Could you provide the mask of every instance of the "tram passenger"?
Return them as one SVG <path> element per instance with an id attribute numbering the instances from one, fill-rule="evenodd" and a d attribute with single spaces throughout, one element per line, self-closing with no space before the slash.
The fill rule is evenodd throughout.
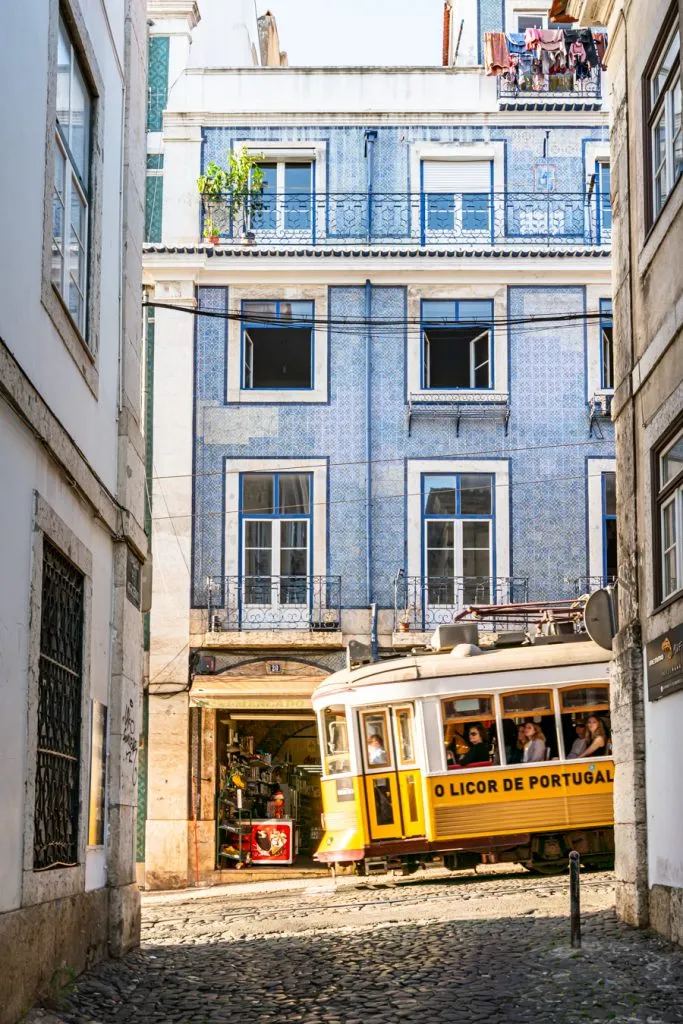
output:
<path id="1" fill-rule="evenodd" d="M 608 753 L 607 748 L 607 734 L 603 722 L 595 715 L 589 715 L 586 721 L 586 733 L 587 745 L 582 755 L 583 757 L 594 756 L 604 756 Z"/>
<path id="2" fill-rule="evenodd" d="M 387 753 L 379 734 L 375 733 L 368 737 L 368 764 L 375 766 L 382 766 L 388 763 Z"/>
<path id="3" fill-rule="evenodd" d="M 459 762 L 462 767 L 474 763 L 490 761 L 490 753 L 488 744 L 483 727 L 474 724 L 469 727 L 467 734 L 467 741 L 469 749 L 465 754 L 460 757 Z"/>
<path id="4" fill-rule="evenodd" d="M 523 758 L 523 763 L 546 761 L 546 742 L 545 735 L 537 724 L 533 722 L 527 722 L 524 727 L 525 742 Z"/>
<path id="5" fill-rule="evenodd" d="M 585 722 L 581 720 L 577 720 L 575 724 L 576 737 L 568 754 L 568 759 L 575 759 L 583 756 L 588 744 L 586 737 L 586 726 Z"/>
<path id="6" fill-rule="evenodd" d="M 518 764 L 522 763 L 524 759 L 524 749 L 526 742 L 525 725 L 522 721 L 516 728 L 516 734 L 510 741 L 506 743 L 506 760 L 508 765 Z"/>

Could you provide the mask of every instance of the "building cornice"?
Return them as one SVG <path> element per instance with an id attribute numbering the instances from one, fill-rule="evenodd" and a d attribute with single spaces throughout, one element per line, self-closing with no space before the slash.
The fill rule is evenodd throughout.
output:
<path id="1" fill-rule="evenodd" d="M 417 114 L 413 113 L 335 112 L 298 113 L 292 112 L 184 112 L 165 111 L 163 115 L 164 137 L 181 129 L 196 128 L 261 126 L 349 126 L 370 124 L 381 127 L 425 125 L 471 125 L 506 128 L 513 127 L 564 128 L 601 128 L 609 126 L 609 112 L 605 110 L 509 110 L 460 112 L 436 111 Z"/>
<path id="2" fill-rule="evenodd" d="M 147 11 L 148 17 L 162 20 L 173 19 L 185 19 L 192 30 L 200 21 L 200 13 L 196 0 L 147 0 Z"/>

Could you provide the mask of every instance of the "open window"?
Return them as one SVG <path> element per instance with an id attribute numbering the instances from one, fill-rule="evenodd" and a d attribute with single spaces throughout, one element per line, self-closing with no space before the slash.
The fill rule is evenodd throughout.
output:
<path id="1" fill-rule="evenodd" d="M 450 697 L 442 701 L 442 716 L 447 763 L 449 770 L 459 770 L 496 763 L 498 746 L 493 697 L 488 695 Z"/>
<path id="2" fill-rule="evenodd" d="M 522 763 L 526 760 L 541 761 L 550 760 L 559 756 L 559 749 L 554 710 L 553 695 L 552 690 L 525 690 L 501 695 L 501 711 L 502 715 L 506 758 L 508 764 Z M 525 753 L 525 744 L 533 740 L 536 745 Z"/>
<path id="3" fill-rule="evenodd" d="M 314 338 L 312 302 L 246 302 L 242 304 L 244 317 L 243 340 L 243 362 L 242 387 L 248 390 L 290 390 L 295 389 L 310 390 L 313 386 L 313 358 Z"/>
<path id="4" fill-rule="evenodd" d="M 612 311 L 612 302 L 608 299 L 600 299 L 600 352 L 601 374 L 601 388 L 608 390 L 614 388 L 613 328 Z"/>
<path id="5" fill-rule="evenodd" d="M 604 732 L 605 742 L 604 747 L 588 756 L 603 756 L 611 752 L 611 735 L 609 715 L 609 688 L 607 683 L 581 683 L 562 688 L 559 692 L 560 707 L 565 755 L 568 760 L 582 757 L 589 744 L 589 737 L 587 731 L 587 722 L 591 719 L 597 720 L 597 726 L 592 722 L 594 734 Z"/>
<path id="6" fill-rule="evenodd" d="M 321 740 L 321 747 L 323 754 L 324 775 L 331 776 L 347 773 L 351 770 L 350 759 L 348 726 L 344 707 L 329 707 L 324 710 L 320 716 Z"/>
<path id="7" fill-rule="evenodd" d="M 493 316 L 492 303 L 488 301 L 424 301 L 423 306 L 422 329 L 422 388 L 426 390 L 479 389 L 491 389 L 493 385 L 492 358 L 493 331 L 491 323 Z"/>

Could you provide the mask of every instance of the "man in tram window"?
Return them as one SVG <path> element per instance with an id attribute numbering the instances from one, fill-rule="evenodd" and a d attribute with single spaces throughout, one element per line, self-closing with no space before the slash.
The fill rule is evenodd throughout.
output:
<path id="1" fill-rule="evenodd" d="M 383 744 L 381 736 L 376 733 L 372 733 L 369 737 L 367 742 L 368 746 L 368 763 L 372 766 L 380 766 L 387 765 L 388 761 L 386 749 Z"/>
<path id="2" fill-rule="evenodd" d="M 588 745 L 586 737 L 586 723 L 578 718 L 575 724 L 576 737 L 568 754 L 568 759 L 575 759 L 583 756 L 585 750 Z"/>

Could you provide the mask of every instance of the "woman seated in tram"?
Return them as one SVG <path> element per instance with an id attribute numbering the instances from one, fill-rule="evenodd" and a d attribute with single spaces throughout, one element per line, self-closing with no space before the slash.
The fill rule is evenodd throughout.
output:
<path id="1" fill-rule="evenodd" d="M 471 724 L 468 729 L 466 741 L 469 747 L 468 751 L 459 758 L 459 763 L 463 768 L 473 763 L 486 762 L 490 762 L 490 751 L 485 732 L 482 726 L 478 724 Z"/>
<path id="2" fill-rule="evenodd" d="M 507 764 L 519 764 L 523 762 L 524 758 L 524 749 L 526 744 L 525 723 L 518 723 L 516 733 L 516 737 L 506 749 Z"/>
<path id="3" fill-rule="evenodd" d="M 581 757 L 598 756 L 605 756 L 608 752 L 608 742 L 606 730 L 602 721 L 596 715 L 592 714 L 586 719 L 586 730 L 585 737 L 587 745 L 582 754 Z"/>
<path id="4" fill-rule="evenodd" d="M 523 763 L 546 761 L 547 756 L 546 751 L 546 742 L 545 735 L 537 724 L 532 721 L 525 723 L 524 727 L 525 743 L 523 757 Z"/>

